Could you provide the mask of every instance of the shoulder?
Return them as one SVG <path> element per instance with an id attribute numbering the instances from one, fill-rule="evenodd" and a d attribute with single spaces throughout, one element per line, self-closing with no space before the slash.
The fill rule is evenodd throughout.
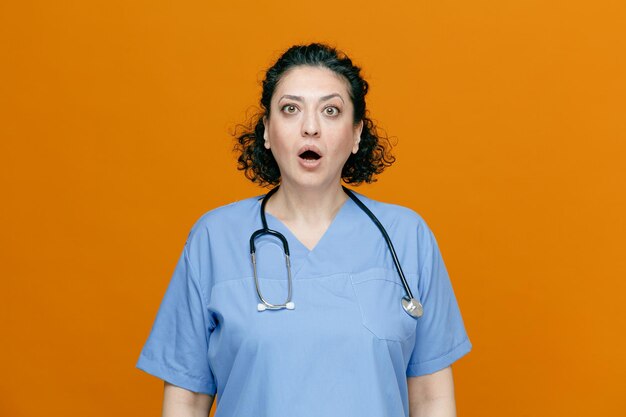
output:
<path id="1" fill-rule="evenodd" d="M 201 215 L 195 222 L 190 230 L 188 240 L 192 240 L 210 233 L 216 233 L 237 226 L 241 226 L 241 223 L 246 221 L 250 216 L 251 211 L 255 209 L 261 196 L 256 196 L 227 204 L 210 210 Z"/>
<path id="2" fill-rule="evenodd" d="M 387 223 L 392 224 L 397 224 L 414 230 L 416 228 L 425 230 L 429 230 L 425 221 L 421 215 L 411 208 L 400 205 L 375 200 L 358 193 L 355 193 L 360 200 L 378 217 L 383 224 Z"/>
<path id="3" fill-rule="evenodd" d="M 400 205 L 379 201 L 357 194 L 357 197 L 370 209 L 383 225 L 392 240 L 401 242 L 408 248 L 416 248 L 420 251 L 429 251 L 437 247 L 436 239 L 434 234 L 427 223 L 421 215 L 411 208 Z"/>
<path id="4" fill-rule="evenodd" d="M 244 250 L 249 237 L 244 237 L 252 227 L 255 216 L 251 214 L 257 205 L 258 197 L 254 197 L 235 202 L 209 210 L 200 216 L 190 229 L 185 245 L 184 251 L 187 259 L 203 287 L 208 288 L 215 282 L 216 276 L 222 278 L 228 274 L 232 275 L 234 262 L 216 262 L 232 258 L 232 253 Z M 223 268 L 220 274 L 215 275 L 216 268 Z M 209 296 L 208 292 L 204 295 Z"/>

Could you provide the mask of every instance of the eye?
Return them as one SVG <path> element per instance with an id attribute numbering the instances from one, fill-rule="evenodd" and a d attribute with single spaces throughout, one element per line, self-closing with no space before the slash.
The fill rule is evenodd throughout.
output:
<path id="1" fill-rule="evenodd" d="M 295 105 L 291 104 L 286 104 L 288 105 L 284 105 L 281 109 L 284 113 L 291 114 L 292 114 L 296 113 L 298 109 L 297 108 Z"/>
<path id="2" fill-rule="evenodd" d="M 340 111 L 337 107 L 333 106 L 328 106 L 330 107 L 326 107 L 324 110 L 325 115 L 330 116 L 335 116 L 339 114 L 340 112 Z"/>

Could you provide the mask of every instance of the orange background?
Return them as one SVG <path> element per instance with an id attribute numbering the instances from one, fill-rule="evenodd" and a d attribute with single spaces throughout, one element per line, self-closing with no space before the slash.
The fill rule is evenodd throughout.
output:
<path id="1" fill-rule="evenodd" d="M 134 368 L 191 225 L 208 209 L 262 192 L 236 171 L 230 131 L 258 101 L 263 70 L 290 44 L 322 40 L 342 48 L 362 67 L 371 87 L 370 113 L 397 142 L 397 162 L 376 184 L 358 189 L 370 197 L 411 207 L 422 214 L 438 237 L 474 349 L 454 366 L 459 416 L 626 416 L 625 386 L 626 160 L 626 3 L 622 1 L 521 1 L 317 2 L 101 1 L 78 2 L 3 2 L 0 6 L 0 160 L 2 200 L 0 319 L 0 416 L 119 416 L 160 415 L 162 382 Z"/>

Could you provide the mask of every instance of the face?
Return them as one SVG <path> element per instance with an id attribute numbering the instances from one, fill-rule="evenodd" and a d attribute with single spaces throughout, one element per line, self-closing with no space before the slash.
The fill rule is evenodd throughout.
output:
<path id="1" fill-rule="evenodd" d="M 347 81 L 327 68 L 303 66 L 292 69 L 285 73 L 277 85 L 272 98 L 269 118 L 264 118 L 265 129 L 264 138 L 266 148 L 271 150 L 281 172 L 281 183 L 286 185 L 307 188 L 321 188 L 335 185 L 340 182 L 342 169 L 351 152 L 357 153 L 362 127 L 362 121 L 355 125 L 353 119 L 353 105 L 349 94 Z"/>

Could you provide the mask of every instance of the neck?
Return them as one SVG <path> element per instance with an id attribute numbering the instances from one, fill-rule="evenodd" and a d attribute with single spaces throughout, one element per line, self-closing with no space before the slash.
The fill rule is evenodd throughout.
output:
<path id="1" fill-rule="evenodd" d="M 287 184 L 281 184 L 279 190 L 271 198 L 267 203 L 266 210 L 274 216 L 284 221 L 294 221 L 308 223 L 316 223 L 321 222 L 326 223 L 333 219 L 336 214 L 348 197 L 342 188 L 340 183 L 338 182 L 331 187 L 304 189 L 301 186 L 296 188 Z"/>

